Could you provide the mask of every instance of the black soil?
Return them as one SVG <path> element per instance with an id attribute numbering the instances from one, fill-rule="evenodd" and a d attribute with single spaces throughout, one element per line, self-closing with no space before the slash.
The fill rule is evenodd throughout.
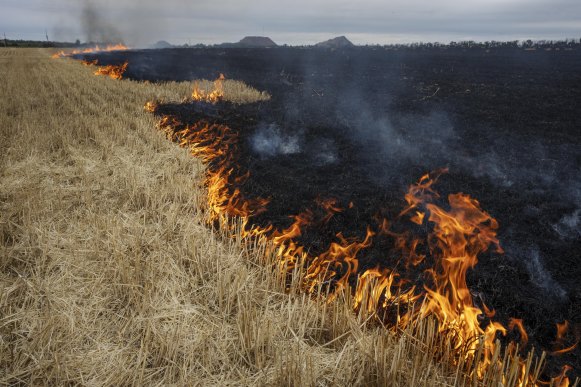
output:
<path id="1" fill-rule="evenodd" d="M 568 320 L 572 326 L 565 343 L 574 344 L 581 334 L 581 113 L 581 51 L 467 50 L 388 50 L 381 48 L 355 48 L 336 51 L 292 48 L 269 49 L 175 49 L 132 51 L 85 56 L 106 65 L 129 61 L 126 77 L 148 81 L 214 79 L 221 73 L 272 94 L 272 101 L 248 106 L 191 104 L 162 106 L 160 113 L 177 115 L 185 122 L 194 122 L 203 118 L 226 124 L 239 132 L 240 152 L 236 159 L 251 175 L 241 189 L 249 197 L 270 197 L 268 211 L 255 218 L 256 223 L 286 227 L 293 221 L 288 217 L 309 209 L 317 211 L 317 200 L 335 197 L 344 209 L 327 223 L 307 232 L 301 241 L 313 252 L 325 250 L 338 231 L 349 237 L 363 237 L 367 226 L 377 226 L 377 217 L 394 218 L 404 205 L 403 196 L 409 185 L 428 172 L 447 166 L 450 172 L 442 176 L 436 187 L 444 199 L 448 193 L 464 192 L 478 199 L 482 207 L 500 222 L 499 238 L 505 254 L 488 253 L 480 257 L 477 266 L 467 277 L 476 302 L 484 302 L 498 311 L 496 319 L 505 324 L 510 317 L 522 318 L 530 337 L 528 348 L 553 350 L 557 322 Z M 380 239 L 359 257 L 363 267 L 395 264 L 389 239 Z M 581 370 L 581 349 L 548 359 L 547 375 L 555 375 L 563 364 L 574 365 L 573 376 Z"/>

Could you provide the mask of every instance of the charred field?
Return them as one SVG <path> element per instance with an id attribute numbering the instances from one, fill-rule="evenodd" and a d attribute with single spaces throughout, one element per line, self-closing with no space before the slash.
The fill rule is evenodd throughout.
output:
<path id="1" fill-rule="evenodd" d="M 478 200 L 480 207 L 498 222 L 498 240 L 503 251 L 490 249 L 479 255 L 477 265 L 467 272 L 467 282 L 475 307 L 495 309 L 494 320 L 509 327 L 511 318 L 521 319 L 528 336 L 528 344 L 519 329 L 510 329 L 500 340 L 521 342 L 524 353 L 533 348 L 548 351 L 547 375 L 556 375 L 565 363 L 572 366 L 573 381 L 581 369 L 581 351 L 578 347 L 563 354 L 553 353 L 577 344 L 581 335 L 581 264 L 581 115 L 581 74 L 578 69 L 581 57 L 580 51 L 528 51 L 509 49 L 488 52 L 453 50 L 397 51 L 369 47 L 335 51 L 295 48 L 259 49 L 167 49 L 100 53 L 82 56 L 105 65 L 128 63 L 125 77 L 153 82 L 217 78 L 221 73 L 271 94 L 271 100 L 250 105 L 192 103 L 159 105 L 155 114 L 174 117 L 185 126 L 202 122 L 229 126 L 236 134 L 236 151 L 226 162 L 246 176 L 231 182 L 246 200 L 268 199 L 268 205 L 251 216 L 252 224 L 286 231 L 300 214 L 309 214 L 310 222 L 294 240 L 314 255 L 321 254 L 341 235 L 346 240 L 363 241 L 371 228 L 374 242 L 357 252 L 359 270 L 399 267 L 398 274 L 421 289 L 431 283 L 424 273 L 430 262 L 429 243 L 419 244 L 416 253 L 427 256 L 420 264 L 403 265 L 394 234 L 426 235 L 429 230 L 428 222 L 407 223 L 400 214 L 406 207 L 405 194 L 424 174 L 446 168 L 433 187 L 440 194 L 434 200 L 446 208 L 448 195 L 460 192 Z M 557 325 L 568 321 L 569 330 L 563 337 L 557 339 Z M 390 233 L 381 233 L 384 219 L 390 223 Z"/>

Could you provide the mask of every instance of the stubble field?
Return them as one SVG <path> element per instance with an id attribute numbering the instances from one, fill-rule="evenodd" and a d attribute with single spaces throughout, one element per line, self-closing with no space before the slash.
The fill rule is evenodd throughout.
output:
<path id="1" fill-rule="evenodd" d="M 347 302 L 328 304 L 308 298 L 294 285 L 288 291 L 261 253 L 265 245 L 246 246 L 205 226 L 204 210 L 203 165 L 185 150 L 177 147 L 155 129 L 155 117 L 143 111 L 143 103 L 156 98 L 176 102 L 191 92 L 191 83 L 150 84 L 97 77 L 74 60 L 51 60 L 49 51 L 33 49 L 0 49 L 0 114 L 2 125 L 0 129 L 0 384 L 181 385 L 452 385 L 468 383 L 453 369 L 433 362 L 434 347 L 439 346 L 429 323 L 396 336 L 379 327 L 365 327 L 366 316 L 355 316 Z M 237 83 L 225 84 L 226 99 L 239 99 L 244 90 Z"/>

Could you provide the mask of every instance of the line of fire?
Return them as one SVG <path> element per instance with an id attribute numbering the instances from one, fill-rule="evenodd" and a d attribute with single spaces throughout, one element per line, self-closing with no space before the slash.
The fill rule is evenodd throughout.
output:
<path id="1" fill-rule="evenodd" d="M 252 245 L 258 240 L 267 244 L 266 253 L 281 274 L 291 281 L 298 276 L 303 290 L 314 297 L 324 297 L 329 302 L 344 302 L 346 294 L 355 313 L 398 334 L 422 321 L 433 321 L 443 343 L 454 352 L 447 359 L 470 378 L 485 381 L 494 373 L 502 373 L 504 385 L 540 385 L 569 386 L 573 368 L 565 358 L 579 353 L 580 327 L 565 318 L 530 332 L 527 318 L 521 315 L 508 315 L 490 301 L 485 288 L 471 288 L 472 277 L 480 262 L 493 257 L 502 261 L 505 251 L 499 233 L 503 226 L 473 195 L 460 191 L 450 192 L 450 187 L 458 187 L 453 170 L 445 167 L 421 171 L 397 200 L 384 198 L 374 187 L 361 188 L 361 195 L 350 192 L 349 177 L 323 152 L 311 157 L 303 169 L 294 169 L 293 160 L 306 157 L 294 151 L 295 146 L 308 148 L 309 140 L 318 129 L 302 128 L 299 141 L 287 136 L 286 143 L 257 156 L 257 128 L 263 121 L 260 111 L 268 102 L 245 107 L 224 101 L 224 75 L 220 74 L 208 91 L 195 82 L 190 96 L 181 103 L 146 102 L 144 109 L 158 117 L 158 128 L 172 141 L 187 149 L 206 166 L 204 185 L 207 190 L 206 212 L 209 225 Z M 84 54 L 128 50 L 125 46 L 113 46 L 80 52 L 58 53 L 54 57 L 75 57 L 88 66 L 97 66 L 94 74 L 121 80 L 132 63 L 127 58 L 101 67 L 99 59 L 85 59 Z M 335 145 L 334 157 L 340 157 L 347 135 L 342 134 L 333 140 Z M 272 151 L 286 157 L 281 167 L 269 162 Z M 272 185 L 262 184 L 272 174 L 278 174 Z M 323 178 L 308 170 L 323 169 L 327 177 Z M 271 124 L 265 131 L 279 136 Z M 327 190 L 319 189 L 317 184 L 333 187 Z M 434 351 L 434 357 L 444 358 L 443 354 Z M 317 99 L 323 95 L 313 89 Z"/>

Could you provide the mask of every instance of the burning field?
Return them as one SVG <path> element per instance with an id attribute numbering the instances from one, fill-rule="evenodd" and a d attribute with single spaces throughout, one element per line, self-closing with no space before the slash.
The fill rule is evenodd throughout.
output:
<path id="1" fill-rule="evenodd" d="M 426 52 L 381 52 L 364 48 L 341 51 L 228 49 L 125 51 L 71 54 L 88 66 L 99 66 L 93 74 L 149 82 L 213 78 L 212 82 L 194 82 L 180 101 L 154 96 L 144 106 L 168 139 L 182 146 L 204 164 L 204 203 L 196 203 L 206 223 L 228 243 L 233 240 L 260 260 L 288 294 L 305 294 L 325 308 L 344 308 L 366 329 L 377 329 L 388 337 L 417 337 L 422 354 L 456 373 L 455 383 L 482 385 L 550 384 L 567 387 L 581 369 L 579 342 L 581 335 L 581 297 L 579 257 L 581 205 L 581 171 L 578 105 L 581 95 L 581 79 L 574 69 L 579 53 L 498 52 L 489 54 Z M 373 379 L 358 379 L 358 383 L 389 383 L 390 377 L 376 375 Z M 257 88 L 244 88 L 227 79 L 232 77 Z M 269 357 L 262 353 L 259 363 L 269 364 Z M 241 90 L 236 98 L 229 97 L 237 87 Z M 525 55 L 541 55 L 533 60 Z M 343 332 L 329 341 L 339 340 Z"/>
<path id="2" fill-rule="evenodd" d="M 257 50 L 222 52 L 207 50 L 187 74 L 180 69 L 189 61 L 178 61 L 176 79 L 208 75 L 209 68 L 230 73 L 271 93 L 273 100 L 251 106 L 238 106 L 220 102 L 222 75 L 215 81 L 214 89 L 202 94 L 196 86 L 189 101 L 181 104 L 149 104 L 147 108 L 160 118 L 159 128 L 206 163 L 209 217 L 217 228 L 231 228 L 229 218 L 241 218 L 244 226 L 236 231 L 249 238 L 264 237 L 271 241 L 281 271 L 305 270 L 302 285 L 306 293 L 323 294 L 331 301 L 346 289 L 352 294 L 354 311 L 364 311 L 395 332 L 429 315 L 439 321 L 439 331 L 451 340 L 458 362 L 469 362 L 470 373 L 481 378 L 502 365 L 498 355 L 502 344 L 510 355 L 548 354 L 544 379 L 562 380 L 579 363 L 580 311 L 579 267 L 575 264 L 579 249 L 580 143 L 571 99 L 548 107 L 518 79 L 525 75 L 540 78 L 529 86 L 545 93 L 579 93 L 580 78 L 569 73 L 552 81 L 567 89 L 555 90 L 546 66 L 513 51 L 507 64 L 497 70 L 490 63 L 506 58 L 507 53 L 496 53 L 484 58 L 463 54 L 445 56 L 438 53 L 394 54 L 386 65 L 382 56 L 362 50 L 339 53 L 275 53 Z M 129 54 L 122 57 L 134 64 L 132 76 L 137 79 L 164 80 L 171 52 Z M 495 70 L 505 74 L 502 80 L 481 79 L 452 69 L 460 59 L 487 76 Z M 515 377 L 524 381 L 533 371 L 521 362 Z M 563 71 L 571 71 L 575 57 L 564 57 Z M 260 63 L 261 78 L 243 63 Z M 533 118 L 525 115 L 528 105 L 535 107 Z M 292 66 L 297 56 L 309 65 Z M 536 121 L 545 114 L 551 121 Z"/>

